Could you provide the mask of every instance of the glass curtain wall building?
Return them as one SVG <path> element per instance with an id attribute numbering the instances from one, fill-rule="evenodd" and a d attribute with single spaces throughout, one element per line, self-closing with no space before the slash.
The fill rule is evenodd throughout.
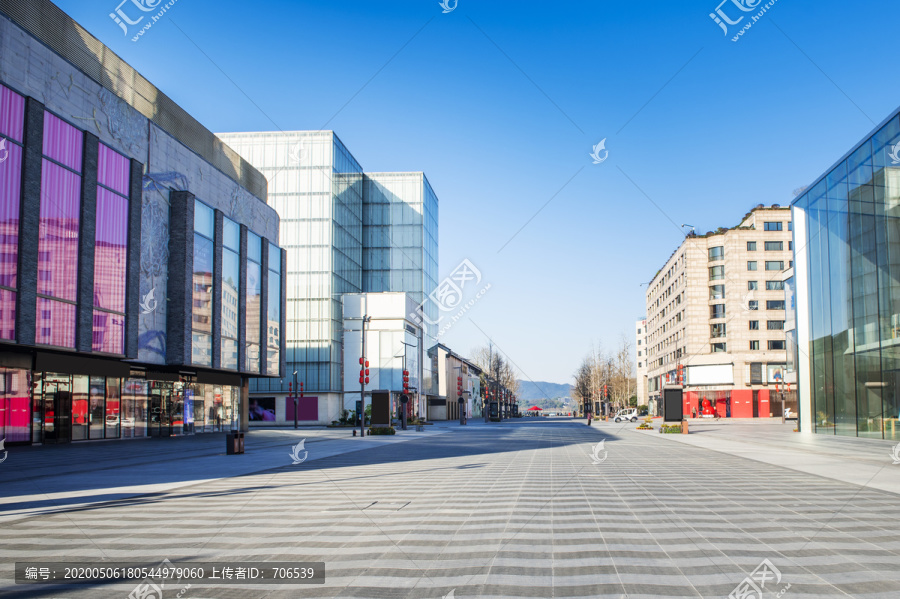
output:
<path id="1" fill-rule="evenodd" d="M 793 202 L 795 229 L 795 269 L 793 285 L 797 301 L 798 380 L 800 385 L 801 421 L 805 432 L 900 440 L 900 117 L 896 112 L 814 183 Z"/>
<path id="2" fill-rule="evenodd" d="M 365 173 L 364 214 L 363 287 L 365 292 L 406 292 L 424 310 L 426 318 L 422 319 L 423 336 L 419 361 L 423 366 L 420 396 L 438 394 L 436 377 L 432 373 L 431 360 L 425 360 L 425 351 L 437 345 L 437 326 L 429 323 L 438 322 L 438 307 L 435 302 L 426 300 L 436 287 L 438 268 L 438 199 L 423 172 L 413 173 Z"/>
<path id="3" fill-rule="evenodd" d="M 342 390 L 341 371 L 343 325 L 341 303 L 341 294 L 362 292 L 362 248 L 363 170 L 333 131 L 318 132 L 260 133 L 227 133 L 218 135 L 265 175 L 269 182 L 268 204 L 280 214 L 280 234 L 287 256 L 285 275 L 287 292 L 286 321 L 286 377 L 282 379 L 258 380 L 250 387 L 253 394 L 286 394 L 295 370 L 299 381 L 303 381 L 307 392 L 318 394 L 326 403 L 332 395 L 337 400 Z"/>
<path id="4" fill-rule="evenodd" d="M 341 295 L 349 293 L 374 292 L 407 292 L 420 304 L 437 288 L 438 199 L 423 173 L 367 173 L 332 131 L 219 133 L 220 138 L 268 177 L 269 185 L 268 203 L 280 214 L 282 246 L 287 249 L 287 375 L 283 380 L 256 381 L 250 392 L 273 405 L 280 422 L 290 408 L 284 403 L 295 371 L 297 383 L 303 382 L 305 394 L 318 398 L 318 421 L 327 423 L 340 417 L 344 389 L 342 383 L 343 322 Z M 429 361 L 417 378 L 423 382 L 420 394 L 432 393 L 434 384 Z M 428 328 L 422 341 L 426 349 L 436 344 L 436 332 Z M 423 306 L 428 318 L 438 321 L 437 306 L 431 301 Z M 426 362 L 420 349 L 419 365 Z"/>

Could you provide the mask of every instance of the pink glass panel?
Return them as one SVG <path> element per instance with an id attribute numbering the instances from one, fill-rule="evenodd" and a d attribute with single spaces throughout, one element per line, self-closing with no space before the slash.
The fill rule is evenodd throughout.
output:
<path id="1" fill-rule="evenodd" d="M 103 144 L 99 144 L 98 173 L 98 182 L 105 186 L 118 192 L 127 197 L 129 194 L 129 174 L 130 164 L 127 158 L 109 148 Z"/>
<path id="2" fill-rule="evenodd" d="M 16 293 L 6 290 L 0 290 L 0 338 L 7 340 L 15 340 L 15 325 L 16 303 Z"/>
<path id="3" fill-rule="evenodd" d="M 50 113 L 44 112 L 43 151 L 44 155 L 81 173 L 82 163 L 83 135 L 81 131 L 73 127 Z"/>
<path id="4" fill-rule="evenodd" d="M 120 312 L 125 312 L 125 283 L 127 259 L 128 200 L 103 188 L 98 188 L 97 201 L 94 278 L 94 306 Z"/>
<path id="5" fill-rule="evenodd" d="M 0 159 L 5 155 L 6 159 L 0 162 L 0 285 L 14 288 L 17 284 L 17 260 L 19 217 L 21 190 L 21 180 L 22 150 L 20 146 L 7 141 L 6 153 L 0 150 Z"/>
<path id="6" fill-rule="evenodd" d="M 38 293 L 72 301 L 76 300 L 77 285 L 80 196 L 81 177 L 45 159 L 43 163 L 42 175 L 38 259 Z"/>
<path id="7" fill-rule="evenodd" d="M 37 307 L 36 343 L 46 345 L 74 348 L 75 342 L 75 325 L 76 309 L 75 305 L 42 298 L 37 298 Z"/>
<path id="8" fill-rule="evenodd" d="M 116 354 L 124 354 L 124 336 L 125 330 L 124 323 L 126 318 L 122 315 L 94 310 L 93 315 L 93 340 L 92 347 L 93 351 Z"/>
<path id="9" fill-rule="evenodd" d="M 24 120 L 24 98 L 0 84 L 0 134 L 5 135 L 19 142 L 23 142 Z"/>

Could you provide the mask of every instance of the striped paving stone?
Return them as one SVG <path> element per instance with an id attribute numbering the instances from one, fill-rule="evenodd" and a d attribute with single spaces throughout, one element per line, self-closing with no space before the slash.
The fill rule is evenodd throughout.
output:
<path id="1" fill-rule="evenodd" d="M 581 421 L 528 421 L 470 428 L 293 465 L 286 463 L 265 471 L 213 480 L 145 498 L 130 498 L 13 520 L 4 524 L 0 554 L 0 595 L 11 597 L 126 597 L 134 585 L 97 587 L 43 587 L 10 585 L 11 564 L 16 560 L 209 561 L 324 561 L 328 578 L 324 585 L 191 585 L 180 597 L 352 597 L 443 598 L 453 591 L 453 597 L 725 597 L 766 558 L 781 572 L 782 581 L 765 586 L 767 598 L 788 587 L 787 597 L 900 597 L 900 526 L 895 515 L 898 496 L 624 430 L 587 428 Z M 600 465 L 591 461 L 591 446 L 604 438 L 607 457 Z M 168 585 L 166 596 L 176 597 L 183 587 Z"/>

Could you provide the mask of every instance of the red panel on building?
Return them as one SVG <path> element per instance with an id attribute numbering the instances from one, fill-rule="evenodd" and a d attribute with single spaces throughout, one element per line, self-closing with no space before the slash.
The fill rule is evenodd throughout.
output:
<path id="1" fill-rule="evenodd" d="M 771 416 L 770 397 L 770 391 L 767 389 L 759 391 L 759 417 L 763 418 L 767 418 Z"/>
<path id="2" fill-rule="evenodd" d="M 750 390 L 733 390 L 731 394 L 732 398 L 732 418 L 753 418 L 753 392 Z"/>

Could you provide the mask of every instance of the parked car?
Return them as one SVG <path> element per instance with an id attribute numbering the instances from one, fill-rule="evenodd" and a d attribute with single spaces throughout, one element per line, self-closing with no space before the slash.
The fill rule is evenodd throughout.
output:
<path id="1" fill-rule="evenodd" d="M 617 423 L 623 421 L 627 421 L 636 422 L 638 418 L 638 410 L 635 408 L 631 408 L 618 411 L 615 416 L 614 421 Z"/>

